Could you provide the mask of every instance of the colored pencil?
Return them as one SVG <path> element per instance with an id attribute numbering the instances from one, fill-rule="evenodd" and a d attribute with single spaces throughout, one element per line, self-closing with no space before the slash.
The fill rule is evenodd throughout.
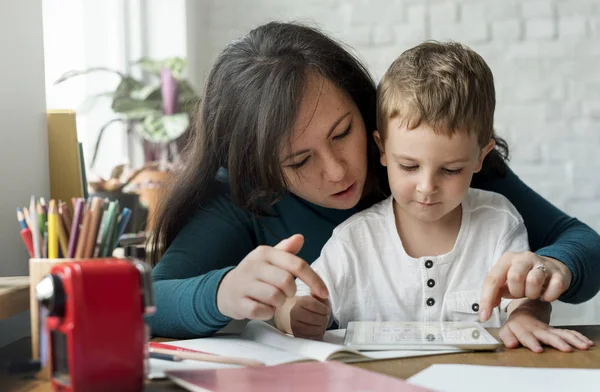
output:
<path id="1" fill-rule="evenodd" d="M 83 257 L 83 252 L 85 243 L 85 239 L 88 234 L 91 216 L 90 212 L 91 204 L 91 200 L 88 200 L 85 206 L 83 214 L 83 222 L 80 231 L 79 238 L 77 242 L 77 245 L 75 253 L 75 258 L 79 259 Z"/>
<path id="2" fill-rule="evenodd" d="M 160 353 L 150 352 L 149 354 L 149 358 L 178 362 L 182 361 L 182 358 L 174 355 Z"/>
<path id="3" fill-rule="evenodd" d="M 28 228 L 27 224 L 24 218 L 24 215 L 20 207 L 17 207 L 16 211 L 17 215 L 17 219 L 21 227 L 21 229 L 25 229 Z"/>
<path id="4" fill-rule="evenodd" d="M 108 215 L 108 211 L 105 209 L 103 209 L 102 214 L 101 222 L 99 227 L 98 229 L 98 233 L 96 238 L 96 242 L 94 250 L 93 257 L 100 257 L 100 253 L 102 245 L 102 242 L 103 236 L 107 222 Z"/>
<path id="5" fill-rule="evenodd" d="M 68 257 L 68 247 L 69 239 L 65 231 L 62 220 L 59 218 L 57 218 L 57 222 L 56 224 L 59 243 L 61 253 L 64 258 Z"/>
<path id="6" fill-rule="evenodd" d="M 78 241 L 81 229 L 80 226 L 83 216 L 84 212 L 85 202 L 83 198 L 78 198 L 75 202 L 75 211 L 74 216 L 71 227 L 71 232 L 69 240 L 67 258 L 74 258 L 78 244 Z"/>
<path id="7" fill-rule="evenodd" d="M 30 218 L 32 222 L 30 229 L 32 233 L 33 246 L 34 250 L 34 257 L 39 258 L 42 256 L 41 249 L 42 244 L 37 215 L 36 206 L 36 202 L 35 197 L 33 194 L 31 197 L 29 210 L 30 212 Z"/>
<path id="8" fill-rule="evenodd" d="M 171 350 L 162 348 L 155 348 L 149 347 L 149 352 L 173 355 L 180 357 L 180 358 L 185 359 L 216 363 L 221 363 L 253 367 L 264 366 L 264 363 L 255 360 L 244 358 L 239 358 L 222 356 L 210 354 L 188 352 L 186 351 Z"/>
<path id="9" fill-rule="evenodd" d="M 58 258 L 58 227 L 57 229 L 58 217 L 56 207 L 55 200 L 50 200 L 48 211 L 48 258 L 53 259 Z"/>
<path id="10" fill-rule="evenodd" d="M 70 232 L 72 224 L 72 219 L 66 202 L 61 201 L 59 204 L 59 215 L 67 236 L 70 236 Z"/>
<path id="11" fill-rule="evenodd" d="M 31 229 L 31 228 L 33 224 L 31 220 L 29 211 L 27 207 L 22 208 L 22 209 L 25 221 L 27 225 L 27 227 Z"/>
<path id="12" fill-rule="evenodd" d="M 28 252 L 30 256 L 30 257 L 34 257 L 34 253 L 32 235 L 31 231 L 29 228 L 25 228 L 20 231 L 20 234 Z"/>
<path id="13" fill-rule="evenodd" d="M 37 204 L 37 212 L 40 228 L 40 232 L 42 233 L 46 230 L 47 216 L 47 215 L 41 205 L 42 204 Z"/>
<path id="14" fill-rule="evenodd" d="M 83 257 L 88 258 L 92 257 L 94 252 L 94 245 L 95 245 L 98 233 L 98 228 L 102 216 L 104 201 L 103 199 L 98 197 L 94 197 L 92 202 L 91 211 L 91 222 L 89 231 L 87 236 L 83 254 Z"/>

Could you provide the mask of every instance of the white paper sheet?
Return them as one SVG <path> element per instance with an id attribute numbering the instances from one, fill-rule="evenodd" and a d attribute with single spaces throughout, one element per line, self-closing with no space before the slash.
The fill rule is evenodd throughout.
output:
<path id="1" fill-rule="evenodd" d="M 410 383 L 442 392 L 526 392 L 537 391 L 550 392 L 585 391 L 600 390 L 600 370 L 592 369 L 529 368 L 464 365 L 433 365 L 408 379 Z"/>

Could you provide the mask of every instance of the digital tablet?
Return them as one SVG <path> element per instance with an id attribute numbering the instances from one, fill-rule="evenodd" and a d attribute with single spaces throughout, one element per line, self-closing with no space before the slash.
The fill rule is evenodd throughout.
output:
<path id="1" fill-rule="evenodd" d="M 500 346 L 499 342 L 477 322 L 433 322 L 429 323 L 417 322 L 377 322 L 366 321 L 362 322 L 350 322 L 347 326 L 344 345 L 348 347 L 363 351 L 398 350 L 452 350 L 456 349 L 475 350 L 493 350 Z"/>

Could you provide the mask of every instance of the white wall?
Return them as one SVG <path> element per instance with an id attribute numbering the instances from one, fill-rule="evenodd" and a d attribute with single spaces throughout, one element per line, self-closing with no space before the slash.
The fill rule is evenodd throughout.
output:
<path id="1" fill-rule="evenodd" d="M 311 21 L 353 47 L 378 80 L 394 58 L 403 51 L 426 39 L 452 39 L 466 43 L 481 54 L 493 70 L 496 80 L 498 102 L 496 124 L 499 134 L 508 139 L 513 153 L 511 166 L 524 181 L 565 211 L 576 216 L 600 231 L 600 71 L 600 1 L 594 0 L 451 0 L 447 1 L 387 0 L 258 0 L 254 1 L 232 0 L 188 0 L 188 47 L 192 77 L 198 84 L 202 83 L 214 59 L 226 44 L 259 24 L 273 19 Z M 571 310 L 558 303 L 555 322 L 565 324 L 600 322 L 600 298 Z"/>
<path id="2" fill-rule="evenodd" d="M 16 218 L 15 207 L 28 205 L 31 194 L 48 197 L 49 193 L 47 138 L 42 29 L 42 0 L 0 1 L 0 52 L 3 56 L 0 71 L 0 178 L 1 187 L 0 198 L 0 248 L 2 252 L 0 259 L 0 276 L 28 275 L 28 256 L 19 235 L 19 228 Z M 28 312 L 12 319 L 0 321 L 0 346 L 10 341 L 29 334 Z"/>

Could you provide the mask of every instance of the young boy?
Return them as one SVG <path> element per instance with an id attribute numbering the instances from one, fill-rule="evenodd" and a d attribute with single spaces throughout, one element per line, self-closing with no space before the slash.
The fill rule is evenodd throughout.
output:
<path id="1" fill-rule="evenodd" d="M 523 252 L 529 249 L 526 229 L 522 217 L 503 195 L 469 188 L 473 174 L 481 170 L 484 158 L 495 148 L 493 124 L 495 95 L 492 72 L 481 57 L 471 50 L 457 43 L 426 42 L 403 53 L 390 67 L 380 83 L 377 94 L 378 130 L 373 133 L 380 150 L 380 161 L 387 169 L 392 196 L 349 219 L 337 227 L 312 266 L 329 288 L 329 302 L 322 302 L 311 296 L 307 286 L 298 280 L 297 295 L 277 310 L 275 320 L 277 327 L 296 336 L 319 339 L 334 319 L 342 329 L 351 321 L 478 321 L 480 288 L 491 267 L 506 252 Z M 586 338 L 548 327 L 551 305 L 525 299 L 512 301 L 504 300 L 485 325 L 498 328 L 507 320 L 528 333 L 519 334 L 521 343 L 533 349 L 529 333 L 540 340 L 564 350 L 590 347 Z M 506 170 L 503 159 L 495 159 L 489 170 Z"/>

